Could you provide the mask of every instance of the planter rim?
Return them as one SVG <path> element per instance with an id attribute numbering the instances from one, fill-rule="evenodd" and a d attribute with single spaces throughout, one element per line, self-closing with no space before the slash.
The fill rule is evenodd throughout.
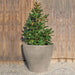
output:
<path id="1" fill-rule="evenodd" d="M 26 46 L 30 46 L 41 47 L 53 46 L 54 44 L 54 43 L 51 45 L 28 45 L 23 42 L 24 45 Z"/>

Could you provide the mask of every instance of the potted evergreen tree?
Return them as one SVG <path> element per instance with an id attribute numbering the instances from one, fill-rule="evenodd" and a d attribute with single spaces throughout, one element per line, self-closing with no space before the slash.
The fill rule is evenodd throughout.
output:
<path id="1" fill-rule="evenodd" d="M 48 15 L 49 14 L 45 15 L 41 12 L 43 12 L 43 9 L 41 9 L 41 4 L 37 2 L 35 2 L 34 5 L 34 7 L 31 11 L 31 13 L 29 13 L 29 17 L 25 24 L 24 30 L 23 33 L 24 39 L 25 39 L 23 43 L 23 52 L 27 62 L 29 70 L 35 72 L 43 72 L 48 70 L 48 68 L 52 54 L 54 45 L 51 40 L 52 38 L 52 33 L 54 32 L 51 27 L 50 29 L 48 26 L 45 26 L 45 23 L 48 22 L 48 18 L 47 20 Z"/>

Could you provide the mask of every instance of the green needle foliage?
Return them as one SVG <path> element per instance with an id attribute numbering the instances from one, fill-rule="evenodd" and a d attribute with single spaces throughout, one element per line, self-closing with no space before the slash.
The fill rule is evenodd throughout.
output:
<path id="1" fill-rule="evenodd" d="M 53 38 L 51 37 L 53 32 L 54 32 L 51 27 L 50 29 L 46 27 L 49 27 L 44 25 L 46 24 L 44 23 L 48 22 L 47 16 L 48 18 L 49 14 L 45 15 L 43 15 L 42 11 L 43 13 L 43 9 L 41 9 L 41 4 L 37 2 L 35 2 L 34 5 L 34 7 L 31 11 L 31 13 L 29 13 L 29 17 L 27 21 L 26 22 L 24 29 L 23 35 L 25 40 L 24 41 L 26 44 L 31 45 L 52 45 L 53 44 L 51 40 Z"/>

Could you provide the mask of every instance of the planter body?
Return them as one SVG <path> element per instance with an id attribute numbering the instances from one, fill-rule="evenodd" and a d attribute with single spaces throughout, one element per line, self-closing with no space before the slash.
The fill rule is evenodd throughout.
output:
<path id="1" fill-rule="evenodd" d="M 26 45 L 24 42 L 23 44 L 23 52 L 27 62 L 29 70 L 33 72 L 43 72 L 48 70 L 48 65 L 49 67 L 51 56 L 52 58 L 53 49 L 54 45 L 38 45 L 40 46 L 36 45 Z"/>

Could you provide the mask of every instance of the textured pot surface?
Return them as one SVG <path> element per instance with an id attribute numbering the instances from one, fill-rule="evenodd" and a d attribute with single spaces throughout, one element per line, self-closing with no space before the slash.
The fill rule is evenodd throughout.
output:
<path id="1" fill-rule="evenodd" d="M 27 62 L 29 70 L 35 72 L 43 72 L 48 70 L 48 65 L 49 67 L 51 56 L 52 58 L 53 49 L 54 45 L 26 45 L 24 42 L 23 45 L 23 52 Z"/>

